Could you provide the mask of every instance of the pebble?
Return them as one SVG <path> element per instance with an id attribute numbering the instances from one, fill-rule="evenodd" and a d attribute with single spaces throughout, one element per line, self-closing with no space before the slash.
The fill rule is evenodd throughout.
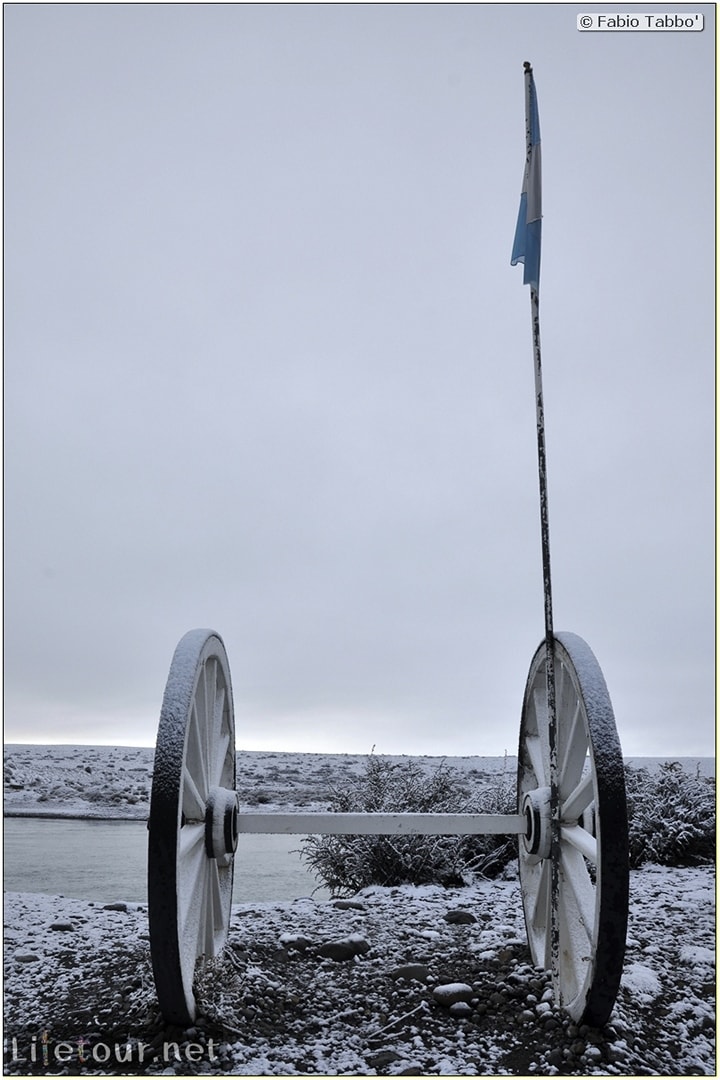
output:
<path id="1" fill-rule="evenodd" d="M 446 922 L 450 924 L 473 924 L 477 922 L 476 917 L 469 911 L 462 909 L 455 909 L 446 913 L 443 917 Z"/>
<path id="2" fill-rule="evenodd" d="M 49 928 L 52 931 L 73 931 L 74 927 L 72 923 L 68 921 L 58 921 L 51 924 Z"/>
<path id="3" fill-rule="evenodd" d="M 469 1003 L 473 997 L 473 992 L 472 987 L 464 983 L 450 983 L 446 984 L 442 984 L 434 988 L 432 992 L 434 999 L 440 1004 L 446 1007 L 449 1007 L 459 1002 Z"/>
<path id="4" fill-rule="evenodd" d="M 455 1001 L 450 1007 L 450 1012 L 455 1015 L 462 1016 L 470 1016 L 472 1013 L 472 1007 L 465 1001 Z"/>
<path id="5" fill-rule="evenodd" d="M 367 1061 L 370 1066 L 375 1069 L 384 1067 L 396 1061 L 401 1060 L 401 1055 L 392 1050 L 383 1050 L 368 1057 Z"/>
<path id="6" fill-rule="evenodd" d="M 403 979 L 409 981 L 416 981 L 424 983 L 428 979 L 429 970 L 425 965 L 414 963 L 409 963 L 393 969 L 388 976 L 393 979 Z"/>
<path id="7" fill-rule="evenodd" d="M 17 951 L 14 956 L 15 961 L 22 963 L 28 963 L 37 962 L 41 959 L 39 956 L 31 952 Z"/>

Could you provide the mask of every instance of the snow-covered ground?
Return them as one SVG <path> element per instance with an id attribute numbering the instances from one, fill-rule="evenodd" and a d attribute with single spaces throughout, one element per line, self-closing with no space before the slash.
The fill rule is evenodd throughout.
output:
<path id="1" fill-rule="evenodd" d="M 625 972 L 613 1016 L 603 1032 L 574 1024 L 553 1007 L 549 977 L 530 963 L 517 882 L 496 880 L 457 890 L 432 887 L 371 888 L 348 902 L 303 900 L 284 905 L 246 905 L 233 908 L 228 946 L 220 959 L 199 978 L 196 990 L 203 1014 L 189 1031 L 163 1027 L 155 1005 L 145 907 L 136 905 L 104 907 L 83 901 L 23 894 L 5 895 L 5 1072 L 14 1075 L 147 1073 L 273 1075 L 715 1075 L 714 875 L 710 867 L 679 870 L 650 866 L 632 873 L 630 924 Z M 322 955 L 322 944 L 349 942 L 351 959 L 337 960 Z M 473 922 L 447 921 L 449 911 L 469 912 Z M 456 988 L 444 1002 L 440 986 Z"/>
<path id="2" fill-rule="evenodd" d="M 553 1006 L 549 976 L 531 965 L 517 881 L 497 880 L 451 890 L 435 887 L 367 888 L 350 902 L 312 900 L 233 907 L 228 948 L 197 980 L 201 1017 L 187 1032 L 164 1027 L 156 1007 L 145 906 L 132 903 L 109 905 L 52 896 L 5 893 L 5 1073 L 10 1074 L 150 1074 L 333 1075 L 715 1075 L 715 889 L 713 868 L 676 869 L 648 866 L 632 872 L 630 924 L 624 977 L 613 1017 L 602 1032 L 572 1023 Z M 154 751 L 128 748 L 8 746 L 5 757 L 5 813 L 146 818 Z M 322 809 L 331 790 L 364 770 L 362 755 L 238 753 L 238 786 L 245 809 Z M 469 787 L 488 785 L 502 772 L 514 776 L 515 758 L 446 758 L 447 765 L 461 769 Z M 714 775 L 714 761 L 691 759 L 685 767 Z M 448 921 L 447 914 L 460 909 L 473 921 Z M 429 772 L 437 768 L 441 758 L 420 759 Z M 652 767 L 658 762 L 636 759 L 633 764 Z"/>
<path id="3" fill-rule="evenodd" d="M 152 748 L 96 746 L 9 744 L 5 748 L 4 775 L 4 812 L 6 816 L 37 816 L 145 819 L 148 815 L 154 753 Z M 237 755 L 237 786 L 242 808 L 268 811 L 282 807 L 285 811 L 325 809 L 331 787 L 342 787 L 352 777 L 364 773 L 365 755 L 292 753 L 239 751 Z M 388 756 L 386 760 L 418 762 L 430 773 L 444 762 L 448 768 L 460 771 L 469 788 L 486 786 L 503 773 L 514 780 L 517 764 L 516 757 L 409 757 Z M 698 767 L 703 775 L 714 775 L 715 761 L 709 758 L 686 758 L 681 761 L 691 773 Z M 636 767 L 656 768 L 662 758 L 627 759 Z"/>

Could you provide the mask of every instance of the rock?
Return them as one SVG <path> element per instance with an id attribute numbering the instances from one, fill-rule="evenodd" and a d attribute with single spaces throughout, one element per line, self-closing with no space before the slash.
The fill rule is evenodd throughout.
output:
<path id="1" fill-rule="evenodd" d="M 465 1001 L 455 1001 L 450 1007 L 451 1014 L 459 1016 L 470 1016 L 472 1013 L 472 1007 Z"/>
<path id="2" fill-rule="evenodd" d="M 472 987 L 464 983 L 450 983 L 446 984 L 442 984 L 434 988 L 432 992 L 434 999 L 441 1005 L 448 1008 L 456 1003 L 461 1002 L 469 1003 L 472 999 L 474 993 Z"/>
<path id="3" fill-rule="evenodd" d="M 301 935 L 283 934 L 280 938 L 280 943 L 283 948 L 287 950 L 292 950 L 304 952 L 311 944 L 310 940 Z"/>
<path id="4" fill-rule="evenodd" d="M 74 927 L 72 923 L 68 921 L 58 921 L 51 924 L 49 929 L 53 931 L 73 931 Z"/>
<path id="5" fill-rule="evenodd" d="M 369 951 L 370 947 L 369 943 L 358 935 L 352 935 L 345 939 L 325 943 L 318 948 L 318 955 L 338 962 L 350 960 L 357 955 L 361 955 Z"/>
<path id="6" fill-rule="evenodd" d="M 103 905 L 103 910 L 126 912 L 128 910 L 126 902 L 114 902 L 107 904 Z"/>
<path id="7" fill-rule="evenodd" d="M 366 910 L 365 906 L 362 902 L 350 900 L 341 900 L 343 899 L 334 901 L 332 906 L 340 910 L 355 910 L 364 911 Z"/>
<path id="8" fill-rule="evenodd" d="M 450 924 L 473 924 L 477 922 L 477 920 L 471 912 L 461 909 L 456 909 L 448 912 L 443 916 L 444 920 Z"/>
<path id="9" fill-rule="evenodd" d="M 414 963 L 410 963 L 400 966 L 392 970 L 389 974 L 391 979 L 403 979 L 409 981 L 416 981 L 424 983 L 428 979 L 429 970 L 425 965 Z"/>
<path id="10" fill-rule="evenodd" d="M 37 954 L 27 951 L 17 951 L 14 956 L 15 961 L 21 963 L 30 963 L 37 962 L 41 959 Z"/>
<path id="11" fill-rule="evenodd" d="M 392 1050 L 384 1050 L 372 1055 L 367 1058 L 368 1065 L 375 1069 L 381 1068 L 401 1059 L 401 1055 Z"/>

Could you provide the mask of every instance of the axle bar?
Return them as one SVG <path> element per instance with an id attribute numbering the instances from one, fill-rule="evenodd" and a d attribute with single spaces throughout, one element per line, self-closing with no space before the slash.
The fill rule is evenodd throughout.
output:
<path id="1" fill-rule="evenodd" d="M 526 831 L 527 822 L 524 815 L 401 813 L 394 814 L 382 813 L 243 813 L 238 814 L 238 829 L 239 833 L 260 834 L 342 835 L 347 834 L 380 835 L 453 835 L 520 834 Z"/>

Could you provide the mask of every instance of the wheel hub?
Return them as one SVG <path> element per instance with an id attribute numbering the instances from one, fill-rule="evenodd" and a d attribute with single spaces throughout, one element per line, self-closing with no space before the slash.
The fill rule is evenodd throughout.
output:
<path id="1" fill-rule="evenodd" d="M 526 823 L 526 828 L 522 839 L 529 862 L 538 862 L 549 857 L 551 848 L 551 787 L 540 787 L 527 792 L 523 799 L 522 810 Z"/>
<path id="2" fill-rule="evenodd" d="M 234 790 L 214 786 L 210 791 L 206 806 L 205 825 L 205 846 L 208 857 L 224 862 L 229 861 L 237 847 L 239 831 L 238 826 L 238 798 Z"/>

